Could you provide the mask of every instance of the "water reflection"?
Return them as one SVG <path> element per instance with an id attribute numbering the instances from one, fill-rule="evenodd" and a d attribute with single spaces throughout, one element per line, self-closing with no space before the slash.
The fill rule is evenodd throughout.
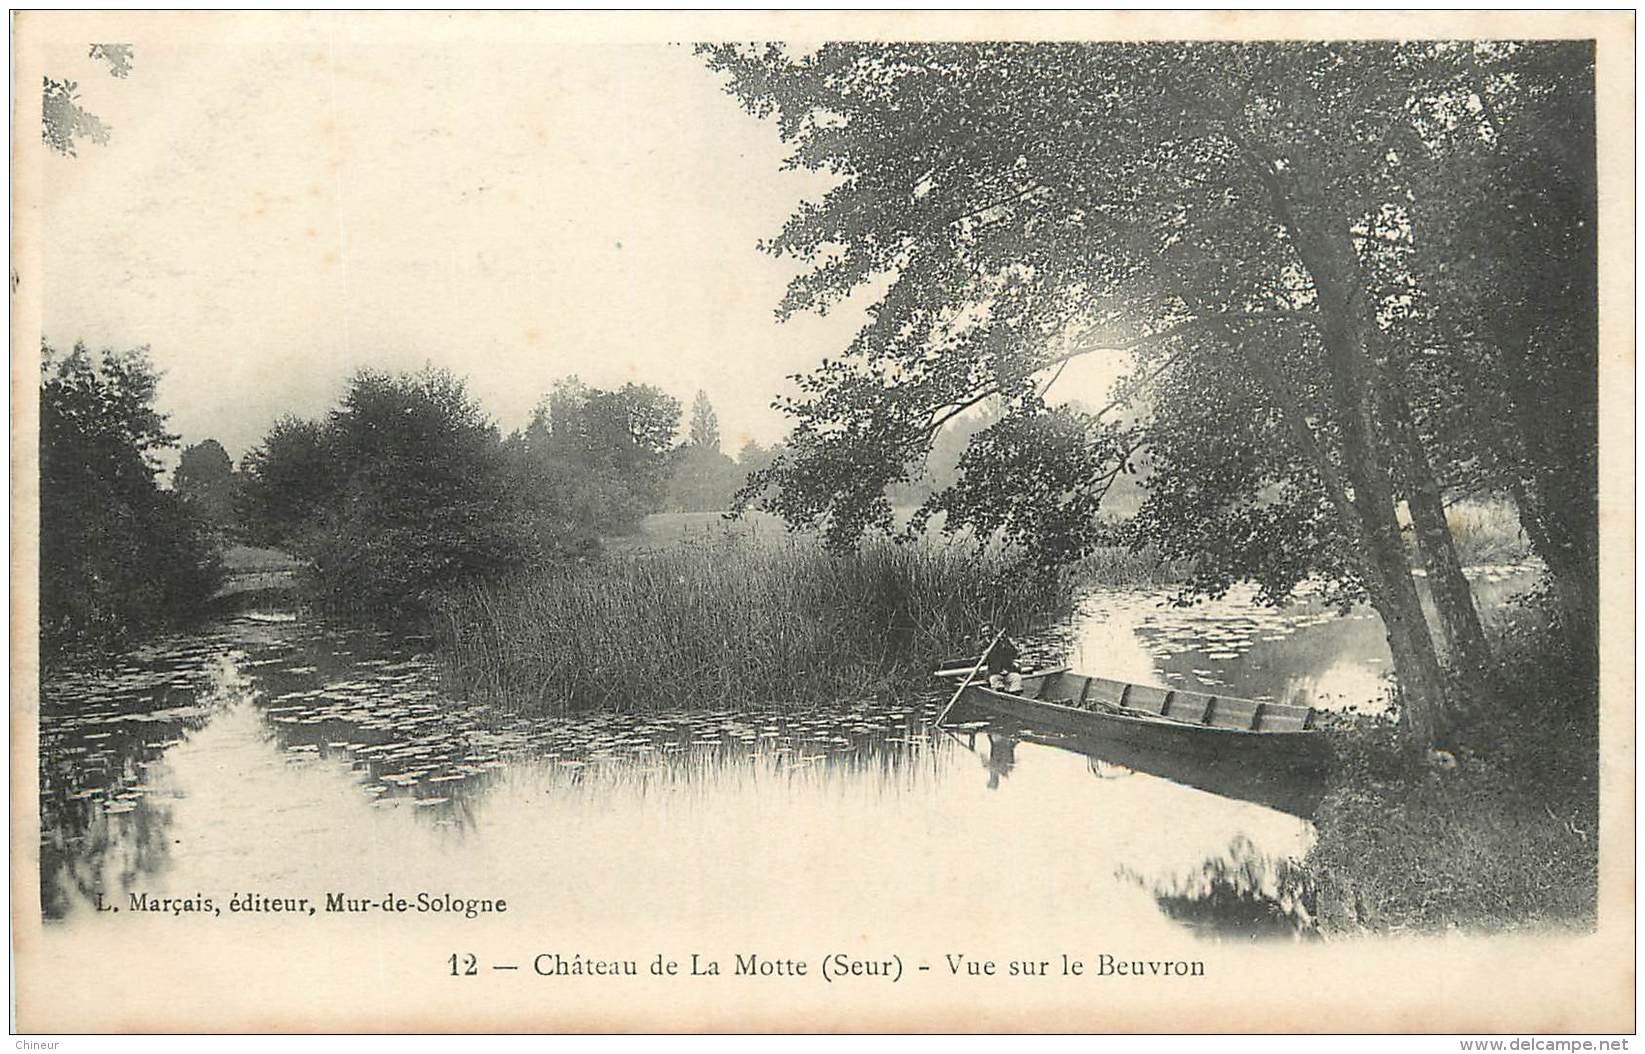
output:
<path id="1" fill-rule="evenodd" d="M 41 687 L 41 893 L 47 917 L 85 925 L 100 897 L 121 904 L 126 893 L 227 896 L 236 890 L 314 896 L 341 889 L 432 888 L 523 899 L 542 926 L 626 925 L 640 904 L 661 919 L 733 918 L 749 933 L 778 931 L 797 914 L 846 917 L 872 902 L 884 924 L 924 937 L 980 905 L 1009 903 L 1049 913 L 1088 903 L 1092 923 L 1176 926 L 1192 920 L 1186 903 L 1229 899 L 1170 884 L 1202 871 L 1238 838 L 1264 859 L 1293 860 L 1308 848 L 1313 789 L 1173 758 L 997 728 L 934 734 L 929 723 L 949 693 L 896 706 L 864 699 L 821 711 L 608 713 L 561 719 L 521 718 L 447 695 L 423 641 L 329 628 L 276 612 L 247 612 L 131 652 L 111 667 L 63 672 Z M 1316 634 L 1379 634 L 1372 622 L 1264 622 L 1232 605 L 1191 616 L 1141 595 L 1087 597 L 1085 622 L 1067 628 L 1059 644 L 1092 671 L 1155 680 L 1141 664 L 1189 686 L 1221 687 L 1248 673 L 1272 695 L 1297 678 L 1347 683 L 1335 666 L 1365 667 L 1353 650 L 1333 654 Z M 1050 634 L 1036 649 L 1044 656 L 1060 639 Z"/>
<path id="2" fill-rule="evenodd" d="M 1272 938 L 1276 937 L 1309 938 L 1318 936 L 1314 918 L 1307 905 L 1311 897 L 1305 875 L 1294 861 L 1265 853 L 1247 838 L 1238 835 L 1229 844 L 1225 852 L 1206 859 L 1197 869 L 1181 874 L 1153 878 L 1122 868 L 1120 877 L 1148 890 L 1166 915 L 1201 933 L 1215 937 Z"/>
<path id="3" fill-rule="evenodd" d="M 1009 775 L 1016 764 L 1015 749 L 1018 739 L 1012 736 L 991 733 L 987 737 L 988 751 L 983 764 L 989 773 L 987 786 L 991 790 L 999 789 L 1001 779 Z"/>
<path id="4" fill-rule="evenodd" d="M 974 752 L 928 725 L 947 693 L 899 707 L 858 700 L 836 712 L 609 714 L 562 720 L 520 719 L 442 696 L 435 666 L 411 642 L 241 616 L 194 637 L 159 642 L 116 668 L 65 675 L 45 687 L 42 720 L 42 894 L 47 916 L 86 925 L 98 902 L 125 904 L 127 893 L 227 898 L 236 892 L 319 897 L 332 891 L 429 888 L 522 899 L 545 924 L 588 927 L 631 918 L 638 903 L 657 913 L 690 911 L 777 931 L 798 912 L 848 917 L 868 901 L 909 934 L 928 934 L 956 912 L 1007 901 L 1059 912 L 1071 903 L 1108 904 L 1092 918 L 1168 921 L 1150 901 L 1128 901 L 1123 882 L 1092 883 L 1120 862 L 1141 874 L 1172 874 L 1239 831 L 1276 853 L 1294 852 L 1307 836 L 1302 821 L 1150 776 L 1094 781 L 1084 755 L 998 733 L 973 736 Z M 1008 854 L 978 853 L 977 846 L 1010 846 Z"/>
<path id="5" fill-rule="evenodd" d="M 1343 616 L 1305 587 L 1296 602 L 1278 609 L 1257 602 L 1255 586 L 1237 586 L 1224 597 L 1185 607 L 1175 606 L 1175 588 L 1094 589 L 1081 598 L 1076 618 L 1032 642 L 1037 651 L 1061 654 L 1075 669 L 1110 677 L 1259 700 L 1369 713 L 1385 711 L 1390 698 L 1391 662 L 1382 623 L 1371 609 L 1360 607 Z M 1535 570 L 1525 566 L 1488 566 L 1469 569 L 1477 604 L 1487 625 L 1499 614 L 1508 598 L 1530 586 Z"/>
<path id="6" fill-rule="evenodd" d="M 996 730 L 987 732 L 988 752 L 983 764 L 990 772 L 988 787 L 997 790 L 1000 778 L 1009 774 L 1015 763 L 1015 747 L 1018 742 L 1028 742 L 1083 756 L 1088 773 L 1097 779 L 1112 780 L 1141 774 L 1227 798 L 1257 804 L 1304 819 L 1311 818 L 1325 792 L 1322 772 L 1262 769 L 1241 761 L 1192 756 L 1113 742 L 1090 736 L 1039 733 L 1026 729 Z M 975 732 L 968 739 L 968 748 L 975 749 Z"/>
<path id="7" fill-rule="evenodd" d="M 341 793 L 376 814 L 402 813 L 448 837 L 481 828 L 497 797 L 528 800 L 539 813 L 546 799 L 641 802 L 662 795 L 747 795 L 774 786 L 822 791 L 841 782 L 864 783 L 890 795 L 931 781 L 941 762 L 927 729 L 935 704 L 884 705 L 864 699 L 827 713 L 680 712 L 639 716 L 606 713 L 559 719 L 513 717 L 442 696 L 435 664 L 412 643 L 372 633 L 333 631 L 250 612 L 199 636 L 159 641 L 116 666 L 71 672 L 42 687 L 42 897 L 47 917 L 62 917 L 110 895 L 201 867 L 200 851 L 190 850 L 179 867 L 171 847 L 183 844 L 170 804 L 177 797 L 209 795 L 214 805 L 209 835 L 219 841 L 229 825 L 264 813 L 286 835 L 317 832 L 337 820 L 325 796 Z M 245 845 L 229 856 L 276 857 L 274 849 Z"/>

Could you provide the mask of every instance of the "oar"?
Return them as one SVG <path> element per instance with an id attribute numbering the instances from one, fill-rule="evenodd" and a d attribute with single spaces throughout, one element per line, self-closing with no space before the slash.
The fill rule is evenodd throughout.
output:
<path id="1" fill-rule="evenodd" d="M 987 647 L 961 683 L 959 687 L 935 720 L 935 725 L 940 726 L 965 689 L 969 686 L 976 673 L 986 662 L 994 647 L 1004 635 L 1005 632 L 1003 628 Z"/>

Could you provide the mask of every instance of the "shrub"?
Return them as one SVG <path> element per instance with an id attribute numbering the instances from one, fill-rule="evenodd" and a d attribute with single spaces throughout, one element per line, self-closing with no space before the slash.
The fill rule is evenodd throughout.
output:
<path id="1" fill-rule="evenodd" d="M 339 502 L 318 533 L 313 549 L 314 579 L 331 607 L 371 615 L 424 615 L 437 594 L 462 583 L 493 578 L 523 567 L 530 554 L 529 534 L 516 516 L 509 496 L 500 439 L 494 427 L 467 392 L 463 381 L 446 371 L 427 369 L 415 374 L 390 375 L 364 370 L 354 376 L 342 404 L 328 423 L 327 442 L 342 482 Z"/>

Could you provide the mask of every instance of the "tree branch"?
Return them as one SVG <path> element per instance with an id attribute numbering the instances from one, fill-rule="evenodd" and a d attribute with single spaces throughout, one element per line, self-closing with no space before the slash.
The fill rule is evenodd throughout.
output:
<path id="1" fill-rule="evenodd" d="M 1234 322 L 1285 321 L 1309 317 L 1312 312 L 1226 312 L 1189 319 L 1152 334 L 1147 334 L 1124 343 L 1088 342 L 1038 364 L 1032 373 L 1038 373 L 1054 366 L 1060 371 L 1072 360 L 1097 351 L 1134 351 L 1152 345 L 1162 344 L 1198 327 L 1225 326 Z M 935 407 L 924 432 L 925 441 L 929 442 L 948 422 L 992 395 L 1000 394 L 999 384 L 990 384 L 981 389 Z M 1174 355 L 1154 371 L 1149 378 L 1157 377 L 1175 359 Z M 1116 407 L 1116 401 L 1097 413 L 1098 417 Z"/>
<path id="2" fill-rule="evenodd" d="M 1042 401 L 1050 390 L 1060 378 L 1066 368 L 1069 360 L 1064 360 L 1058 364 L 1053 375 L 1039 391 L 1039 397 Z"/>
<path id="3" fill-rule="evenodd" d="M 1350 539 L 1357 544 L 1364 536 L 1357 508 L 1350 499 L 1340 475 L 1321 448 L 1303 411 L 1303 400 L 1278 370 L 1261 355 L 1250 353 L 1248 341 L 1236 344 L 1239 352 L 1275 398 L 1274 402 L 1302 454 L 1315 468 Z"/>
<path id="4" fill-rule="evenodd" d="M 965 212 L 940 219 L 935 223 L 928 225 L 927 229 L 948 227 L 974 217 L 979 216 L 995 208 L 1015 203 L 1045 189 L 1042 184 L 1036 184 L 1024 190 Z"/>

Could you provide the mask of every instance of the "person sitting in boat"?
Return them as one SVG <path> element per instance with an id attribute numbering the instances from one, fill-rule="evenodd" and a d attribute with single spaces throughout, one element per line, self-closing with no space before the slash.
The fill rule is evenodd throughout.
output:
<path id="1" fill-rule="evenodd" d="M 1017 662 L 1020 652 L 1009 638 L 1002 636 L 990 650 L 986 662 L 989 686 L 995 690 L 1014 693 L 1021 690 L 1022 680 Z"/>

